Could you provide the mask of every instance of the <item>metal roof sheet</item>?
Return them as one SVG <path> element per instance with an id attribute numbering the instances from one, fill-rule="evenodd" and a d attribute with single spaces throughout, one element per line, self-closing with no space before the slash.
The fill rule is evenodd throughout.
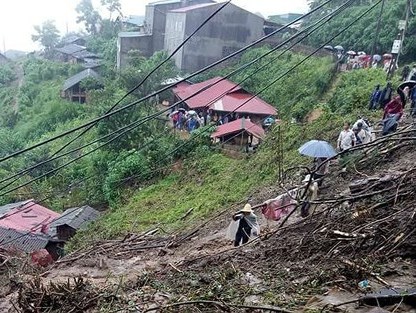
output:
<path id="1" fill-rule="evenodd" d="M 76 230 L 85 228 L 90 222 L 95 221 L 99 217 L 100 213 L 96 210 L 89 206 L 81 206 L 83 207 L 78 207 L 67 209 L 61 216 L 57 218 L 50 224 L 50 229 L 55 228 L 62 225 L 67 225 L 71 227 Z"/>
<path id="2" fill-rule="evenodd" d="M 63 86 L 63 90 L 65 91 L 72 87 L 86 78 L 91 77 L 98 79 L 101 79 L 101 77 L 98 73 L 93 70 L 89 68 L 73 76 L 66 80 Z"/>
<path id="3" fill-rule="evenodd" d="M 209 80 L 193 85 L 180 84 L 173 89 L 173 92 L 181 99 L 186 99 L 191 96 L 188 100 L 184 101 L 190 109 L 200 109 L 205 108 L 208 106 L 212 109 L 218 111 L 242 113 L 261 115 L 269 115 L 274 116 L 278 114 L 275 108 L 258 97 L 251 99 L 252 95 L 236 84 L 228 80 L 224 80 L 220 77 L 216 77 Z M 204 89 L 205 90 L 194 96 L 192 95 Z"/>
<path id="4" fill-rule="evenodd" d="M 181 3 L 183 1 L 181 0 L 160 0 L 162 1 L 157 1 L 151 2 L 148 4 L 149 6 L 162 5 L 173 4 L 177 3 Z"/>
<path id="5" fill-rule="evenodd" d="M 44 235 L 40 234 L 32 234 L 27 232 L 17 231 L 17 230 L 0 227 L 0 248 L 8 250 L 14 249 L 28 253 L 39 250 L 45 248 L 49 240 L 49 236 Z"/>
<path id="6" fill-rule="evenodd" d="M 228 92 L 232 92 L 237 91 L 241 89 L 238 85 L 228 80 L 224 80 L 220 81 L 223 77 L 216 77 L 200 83 L 189 85 L 181 84 L 173 88 L 173 92 L 181 99 L 186 99 L 199 91 L 200 93 L 192 97 L 185 101 L 185 102 L 190 109 L 204 108 L 210 104 L 210 102 L 216 99 L 224 94 Z"/>
<path id="7" fill-rule="evenodd" d="M 98 58 L 100 57 L 96 54 L 92 52 L 85 50 L 81 50 L 83 51 L 79 51 L 72 54 L 72 56 L 78 59 L 93 58 Z"/>
<path id="8" fill-rule="evenodd" d="M 139 37 L 152 36 L 152 35 L 140 32 L 119 32 L 118 35 L 118 37 L 125 38 Z"/>
<path id="9" fill-rule="evenodd" d="M 42 232 L 46 232 L 49 223 L 53 220 L 57 218 L 60 214 L 46 208 L 32 201 L 29 201 L 22 206 L 18 206 L 14 208 L 0 217 L 0 227 L 8 229 L 13 229 L 19 231 L 26 231 L 42 233 Z"/>
<path id="10" fill-rule="evenodd" d="M 194 10 L 199 9 L 216 5 L 219 5 L 219 3 L 205 3 L 201 4 L 198 4 L 181 8 L 172 10 L 168 12 L 177 13 L 185 13 Z"/>
<path id="11" fill-rule="evenodd" d="M 0 218 L 5 214 L 12 210 L 13 209 L 17 207 L 20 207 L 27 203 L 31 201 L 32 200 L 25 200 L 27 201 L 22 201 L 14 203 L 8 204 L 1 206 L 0 207 Z"/>
<path id="12" fill-rule="evenodd" d="M 242 118 L 222 125 L 218 127 L 215 132 L 210 136 L 213 138 L 217 138 L 238 133 L 244 130 L 255 137 L 260 139 L 264 138 L 265 134 L 263 128 L 255 124 L 248 119 Z"/>
<path id="13" fill-rule="evenodd" d="M 229 112 L 233 112 L 243 114 L 248 114 L 270 116 L 277 116 L 277 110 L 272 106 L 258 97 L 254 97 L 249 93 L 243 90 L 240 90 L 226 95 L 214 103 L 210 105 L 210 108 L 216 111 Z"/>
<path id="14" fill-rule="evenodd" d="M 141 26 L 143 25 L 145 20 L 145 16 L 134 15 L 130 15 L 122 19 L 123 22 L 129 24 L 135 25 L 137 26 Z"/>
<path id="15" fill-rule="evenodd" d="M 74 53 L 84 50 L 86 50 L 86 47 L 71 43 L 72 44 L 69 44 L 59 48 L 56 48 L 55 50 L 65 54 L 71 55 Z"/>

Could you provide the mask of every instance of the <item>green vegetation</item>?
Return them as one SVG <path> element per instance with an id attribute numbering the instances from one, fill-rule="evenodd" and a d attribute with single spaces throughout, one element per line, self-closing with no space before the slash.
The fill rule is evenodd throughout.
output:
<path id="1" fill-rule="evenodd" d="M 341 74 L 335 79 L 334 63 L 330 57 L 313 57 L 262 92 L 260 97 L 277 107 L 282 121 L 280 130 L 274 127 L 255 155 L 231 158 L 210 147 L 209 133 L 199 130 L 188 143 L 171 132 L 163 119 L 140 124 L 126 134 L 56 173 L 47 173 L 81 155 L 89 152 L 115 136 L 112 132 L 159 110 L 153 98 L 101 122 L 71 145 L 66 151 L 83 146 L 101 137 L 108 136 L 104 140 L 34 169 L 18 180 L 0 183 L 4 191 L 46 174 L 43 178 L 2 198 L 1 203 L 30 198 L 40 199 L 50 194 L 54 195 L 44 203 L 56 210 L 86 204 L 100 208 L 109 208 L 104 217 L 88 230 L 79 234 L 72 245 L 88 244 L 88 240 L 113 237 L 149 228 L 160 223 L 167 230 L 194 225 L 224 208 L 243 201 L 264 187 L 277 183 L 279 161 L 276 153 L 279 142 L 283 141 L 285 170 L 301 164 L 307 164 L 312 160 L 299 156 L 297 148 L 307 140 L 315 138 L 335 141 L 344 119 L 353 120 L 359 114 L 369 114 L 366 110 L 370 93 L 376 84 L 383 82 L 385 75 L 380 70 L 358 71 Z M 63 81 L 81 70 L 80 66 L 29 57 L 22 64 L 25 75 L 20 90 L 12 86 L 0 86 L 0 106 L 4 113 L 0 119 L 0 156 L 4 156 L 82 124 L 104 113 L 128 91 L 144 78 L 156 65 L 166 58 L 166 53 L 157 53 L 147 60 L 137 51 L 130 53 L 130 67 L 119 73 L 113 70 L 116 53 L 116 35 L 119 28 L 115 22 L 97 17 L 90 1 L 84 0 L 78 7 L 79 21 L 84 23 L 88 32 L 94 35 L 87 39 L 87 48 L 103 56 L 102 80 L 103 88 L 94 80 L 86 80 L 82 84 L 88 91 L 89 103 L 84 105 L 73 103 L 61 98 L 60 91 Z M 305 58 L 302 54 L 274 52 L 253 66 L 229 78 L 236 82 L 244 81 L 242 85 L 248 92 L 257 93 Z M 27 167 L 44 161 L 77 134 L 73 134 L 1 164 L 0 181 Z M 168 63 L 125 99 L 121 105 L 133 102 L 158 89 L 162 81 L 179 74 L 172 61 Z M 271 50 L 266 47 L 249 50 L 227 68 L 217 69 L 196 78 L 200 80 L 226 74 Z M 102 1 L 112 15 L 120 9 L 118 1 Z M 318 108 L 322 114 L 314 123 L 306 123 L 309 113 Z M 14 79 L 13 71 L 5 69 L 4 84 L 9 84 Z M 94 29 L 96 19 L 102 20 L 102 29 Z M 192 213 L 185 219 L 180 219 L 192 208 Z M 300 124 L 288 123 L 294 117 Z M 19 105 L 17 111 L 13 108 L 17 100 Z M 363 9 L 355 6 L 352 10 Z"/>
<path id="2" fill-rule="evenodd" d="M 362 50 L 371 53 L 374 43 L 376 30 L 380 12 L 380 4 L 364 18 L 358 21 L 347 31 L 336 39 L 333 45 L 341 44 L 345 49 L 357 51 Z M 377 43 L 375 53 L 383 54 L 390 51 L 394 40 L 399 32 L 398 27 L 399 20 L 404 20 L 407 0 L 390 0 L 385 2 L 385 7 L 383 15 L 381 19 L 381 27 L 379 39 Z M 309 37 L 309 43 L 315 46 L 320 46 L 324 42 L 330 39 L 334 34 L 334 29 L 342 29 L 355 20 L 361 14 L 369 8 L 370 4 L 374 4 L 376 1 L 366 0 L 356 1 L 345 11 L 338 17 L 329 22 L 322 28 Z M 414 35 L 416 32 L 416 18 L 411 16 L 408 27 L 403 49 L 404 57 L 401 59 L 409 62 L 413 60 L 416 52 L 416 38 Z M 331 1 L 330 7 L 334 8 L 344 3 L 344 1 Z M 313 0 L 310 5 L 314 7 L 324 2 L 323 0 Z M 311 23 L 320 18 L 320 15 L 315 15 L 310 20 Z"/>

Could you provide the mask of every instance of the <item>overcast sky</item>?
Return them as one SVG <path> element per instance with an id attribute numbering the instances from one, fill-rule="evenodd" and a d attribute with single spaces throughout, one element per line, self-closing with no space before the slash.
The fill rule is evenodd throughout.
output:
<path id="1" fill-rule="evenodd" d="M 75 31 L 81 29 L 81 26 L 76 24 L 76 15 L 75 8 L 79 0 L 0 0 L 2 4 L 0 12 L 0 51 L 12 49 L 31 51 L 39 47 L 31 41 L 31 36 L 33 32 L 33 26 L 41 24 L 45 20 L 54 20 L 61 33 L 65 34 L 66 30 Z M 258 12 L 266 17 L 273 14 L 279 14 L 291 12 L 296 13 L 305 13 L 308 9 L 307 0 L 232 0 L 233 3 L 255 13 Z M 143 15 L 147 3 L 152 1 L 146 0 L 121 0 L 122 6 L 122 10 L 125 15 Z M 97 6 L 101 0 L 92 0 Z"/>

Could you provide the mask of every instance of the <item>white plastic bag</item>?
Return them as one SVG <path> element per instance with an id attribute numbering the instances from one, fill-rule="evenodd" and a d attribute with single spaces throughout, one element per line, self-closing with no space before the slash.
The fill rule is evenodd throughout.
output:
<path id="1" fill-rule="evenodd" d="M 226 237 L 228 239 L 234 241 L 236 236 L 236 234 L 238 230 L 240 220 L 234 221 L 233 219 L 229 225 L 227 230 Z"/>

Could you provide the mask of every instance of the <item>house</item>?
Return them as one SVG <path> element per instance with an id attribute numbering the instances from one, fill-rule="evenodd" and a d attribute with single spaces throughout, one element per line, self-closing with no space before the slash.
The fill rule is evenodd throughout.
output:
<path id="1" fill-rule="evenodd" d="M 79 207 L 71 208 L 65 211 L 61 216 L 51 223 L 49 232 L 50 236 L 59 240 L 66 241 L 73 237 L 79 229 L 80 230 L 85 229 L 88 224 L 98 219 L 100 213 L 96 210 L 88 206 Z"/>
<path id="2" fill-rule="evenodd" d="M 121 32 L 118 34 L 117 47 L 117 68 L 122 69 L 126 67 L 129 63 L 128 54 L 131 51 L 138 50 L 143 56 L 148 57 L 152 56 L 153 52 L 152 46 L 152 42 L 153 38 L 152 35 L 140 32 Z"/>
<path id="3" fill-rule="evenodd" d="M 231 3 L 229 3 L 208 22 L 203 28 L 199 30 L 183 48 L 173 57 L 178 68 L 187 72 L 193 72 L 201 69 L 227 56 L 264 36 L 264 28 L 265 20 L 261 17 L 253 13 L 247 11 Z M 185 7 L 169 11 L 166 16 L 166 24 L 164 48 L 169 54 L 173 51 L 200 26 L 201 22 L 205 20 L 223 5 L 223 3 L 204 3 Z"/>
<path id="4" fill-rule="evenodd" d="M 154 52 L 160 51 L 164 50 L 165 35 L 166 29 L 166 15 L 168 11 L 190 5 L 210 2 L 212 4 L 213 0 L 163 0 L 149 3 L 146 8 L 145 18 L 141 27 L 139 27 L 138 31 L 130 32 L 121 32 L 118 37 L 118 44 L 117 65 L 118 69 L 122 69 L 128 65 L 128 52 L 132 50 L 139 50 L 143 56 L 148 57 L 152 56 Z"/>
<path id="5" fill-rule="evenodd" d="M 86 44 L 86 40 L 83 38 L 79 36 L 75 35 L 71 35 L 64 37 L 62 41 L 65 45 L 74 44 L 81 46 L 85 46 Z"/>
<path id="6" fill-rule="evenodd" d="M 210 110 L 219 116 L 233 112 L 238 116 L 250 117 L 252 121 L 257 123 L 268 117 L 277 115 L 277 111 L 275 108 L 258 97 L 255 97 L 240 86 L 228 80 L 221 77 L 215 77 L 206 81 L 196 84 L 182 83 L 173 88 L 173 93 L 178 101 L 182 100 L 185 107 L 190 110 L 203 111 Z"/>
<path id="7" fill-rule="evenodd" d="M 228 146 L 233 145 L 243 147 L 245 147 L 247 152 L 249 147 L 253 147 L 259 144 L 261 140 L 265 138 L 265 132 L 262 127 L 245 118 L 241 118 L 231 122 L 218 126 L 215 132 L 210 136 L 214 141 L 222 143 L 223 145 L 227 144 Z"/>
<path id="8" fill-rule="evenodd" d="M 287 14 L 273 15 L 269 16 L 268 19 L 271 22 L 284 25 L 291 23 L 296 20 L 303 16 L 303 14 L 295 13 L 285 13 Z M 291 28 L 295 28 L 296 29 L 300 27 L 302 23 L 302 21 L 299 21 L 291 26 Z"/>
<path id="9" fill-rule="evenodd" d="M 150 3 L 146 8 L 146 13 L 143 30 L 130 35 L 125 33 L 119 34 L 118 47 L 118 60 L 117 65 L 120 70 L 128 64 L 127 57 L 129 50 L 140 50 L 145 57 L 150 57 L 155 52 L 164 50 L 171 53 L 200 26 L 201 22 L 206 20 L 224 4 L 208 0 L 167 0 Z M 201 69 L 253 42 L 264 36 L 265 30 L 265 21 L 262 17 L 250 12 L 230 3 L 219 12 L 202 28 L 194 35 L 191 39 L 174 57 L 175 63 L 180 70 L 191 72 Z"/>
<path id="10" fill-rule="evenodd" d="M 61 93 L 61 97 L 73 102 L 82 103 L 87 103 L 87 91 L 81 86 L 81 82 L 89 78 L 93 78 L 97 80 L 100 85 L 101 76 L 91 68 L 88 68 L 66 80 L 63 86 Z"/>
<path id="11" fill-rule="evenodd" d="M 75 53 L 86 50 L 86 47 L 71 43 L 72 44 L 69 44 L 59 48 L 55 48 L 56 51 L 60 53 L 60 60 L 64 62 L 75 63 L 77 63 L 77 59 L 72 55 Z"/>
<path id="12" fill-rule="evenodd" d="M 145 16 L 134 15 L 130 15 L 128 16 L 118 17 L 115 21 L 121 23 L 123 29 L 126 30 L 139 31 L 144 29 Z"/>
<path id="13" fill-rule="evenodd" d="M 31 253 L 41 249 L 45 249 L 55 254 L 58 244 L 57 242 L 52 242 L 50 236 L 48 235 L 49 225 L 53 220 L 61 215 L 36 203 L 32 200 L 29 200 L 5 205 L 0 207 L 0 249 L 13 250 L 27 253 Z"/>

